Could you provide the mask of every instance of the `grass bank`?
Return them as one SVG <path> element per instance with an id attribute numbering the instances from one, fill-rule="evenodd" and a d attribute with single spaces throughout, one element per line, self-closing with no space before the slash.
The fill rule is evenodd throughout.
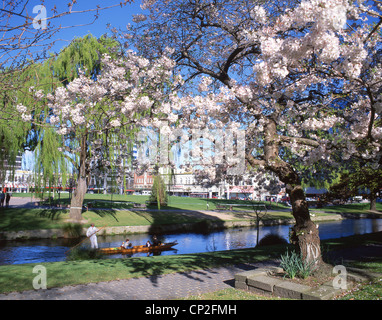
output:
<path id="1" fill-rule="evenodd" d="M 113 201 L 109 201 L 112 195 L 90 194 L 86 194 L 85 202 L 94 201 L 96 210 L 91 210 L 83 212 L 84 219 L 99 226 L 107 225 L 111 227 L 114 226 L 139 226 L 193 223 L 197 223 L 204 220 L 213 219 L 240 221 L 245 220 L 256 220 L 256 214 L 250 211 L 252 207 L 235 207 L 235 211 L 224 211 L 224 217 L 219 218 L 204 214 L 203 213 L 209 203 L 209 210 L 217 212 L 215 205 L 225 203 L 250 204 L 250 201 L 191 198 L 171 196 L 168 206 L 162 207 L 160 211 L 156 210 L 148 211 L 135 210 L 131 207 L 133 202 L 140 203 L 144 203 L 148 198 L 147 196 L 121 195 L 113 195 Z M 64 209 L 50 208 L 16 208 L 0 209 L 0 232 L 5 231 L 14 231 L 44 229 L 57 229 L 62 228 L 69 216 L 69 209 Z M 264 220 L 280 219 L 291 219 L 292 216 L 287 206 L 282 205 L 267 204 L 271 210 L 264 218 Z M 62 194 L 60 200 L 69 203 L 69 194 Z M 316 215 L 323 216 L 328 216 L 328 214 L 321 212 Z"/>
<path id="2" fill-rule="evenodd" d="M 370 205 L 370 203 L 355 203 L 351 204 L 337 205 L 323 207 L 323 208 L 314 209 L 315 212 L 324 212 L 347 213 L 360 214 L 369 213 Z M 382 211 L 382 203 L 376 203 L 376 208 L 378 211 Z"/>

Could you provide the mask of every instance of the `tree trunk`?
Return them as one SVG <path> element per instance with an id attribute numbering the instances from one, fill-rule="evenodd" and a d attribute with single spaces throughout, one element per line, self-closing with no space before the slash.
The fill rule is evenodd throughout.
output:
<path id="1" fill-rule="evenodd" d="M 375 211 L 377 210 L 376 205 L 377 201 L 376 203 L 377 198 L 376 193 L 372 191 L 370 191 L 370 197 L 369 195 L 370 203 L 370 210 Z"/>
<path id="2" fill-rule="evenodd" d="M 87 154 L 87 137 L 88 136 L 84 135 L 81 141 L 80 166 L 79 164 L 77 183 L 73 195 L 71 202 L 70 213 L 70 219 L 78 222 L 82 220 L 82 210 L 84 198 L 87 191 L 87 183 L 88 171 L 86 166 Z"/>
<path id="3" fill-rule="evenodd" d="M 76 189 L 74 191 L 73 196 L 71 200 L 70 214 L 70 218 L 71 220 L 80 221 L 82 220 L 82 210 L 84 198 L 85 195 L 87 190 L 87 185 L 86 180 L 87 179 L 80 175 L 78 176 Z"/>
<path id="4" fill-rule="evenodd" d="M 282 182 L 286 184 L 287 188 L 287 192 L 290 196 L 292 208 L 292 213 L 296 223 L 292 229 L 291 242 L 297 245 L 298 249 L 302 254 L 303 259 L 308 262 L 317 265 L 322 262 L 319 233 L 317 226 L 311 221 L 308 206 L 304 192 L 301 186 L 300 177 L 290 164 L 279 158 L 279 146 L 276 127 L 276 122 L 269 118 L 265 126 L 264 147 L 264 153 L 265 167 L 275 173 Z"/>
<path id="5" fill-rule="evenodd" d="M 287 191 L 290 197 L 292 206 L 292 213 L 296 221 L 296 223 L 292 229 L 292 231 L 290 239 L 292 243 L 298 245 L 299 250 L 302 254 L 303 259 L 309 263 L 320 264 L 322 261 L 319 235 L 318 228 L 315 223 L 311 221 L 307 202 L 301 185 L 297 184 L 292 187 L 291 185 L 287 185 Z"/>

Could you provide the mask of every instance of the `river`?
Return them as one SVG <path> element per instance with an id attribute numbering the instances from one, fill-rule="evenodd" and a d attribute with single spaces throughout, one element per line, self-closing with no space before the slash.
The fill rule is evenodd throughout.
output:
<path id="1" fill-rule="evenodd" d="M 164 242 L 178 241 L 178 243 L 173 250 L 163 251 L 162 255 L 184 254 L 247 248 L 256 246 L 257 236 L 256 228 L 235 228 L 212 232 L 208 234 L 188 233 L 180 233 L 160 235 L 160 239 Z M 79 240 L 58 239 L 54 240 L 46 239 L 41 240 L 32 240 L 4 241 L 0 242 L 0 265 L 62 261 L 66 260 L 66 251 L 75 245 Z M 326 239 L 337 238 L 360 234 L 382 231 L 382 219 L 346 219 L 341 221 L 325 222 L 319 223 L 320 239 Z M 277 234 L 287 240 L 288 240 L 290 225 L 279 225 L 277 226 L 268 226 L 260 227 L 259 234 L 260 241 L 266 235 L 270 233 Z M 100 247 L 115 247 L 120 245 L 126 238 L 122 235 L 117 235 L 113 236 L 98 236 L 98 242 Z M 150 237 L 146 234 L 127 235 L 133 245 L 145 244 Z M 125 258 L 121 255 L 113 255 L 112 258 Z M 133 256 L 145 256 L 148 254 L 137 254 Z"/>

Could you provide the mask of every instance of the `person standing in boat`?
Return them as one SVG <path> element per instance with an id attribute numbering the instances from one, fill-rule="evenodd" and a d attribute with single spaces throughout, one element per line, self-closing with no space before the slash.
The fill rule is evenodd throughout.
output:
<path id="1" fill-rule="evenodd" d="M 93 222 L 90 227 L 88 229 L 86 233 L 86 236 L 90 239 L 91 243 L 91 248 L 94 249 L 98 249 L 98 245 L 96 233 L 98 232 L 98 230 L 95 226 Z"/>
<path id="2" fill-rule="evenodd" d="M 154 235 L 152 239 L 153 243 L 153 246 L 157 246 L 160 245 L 160 241 L 158 239 L 156 235 Z"/>

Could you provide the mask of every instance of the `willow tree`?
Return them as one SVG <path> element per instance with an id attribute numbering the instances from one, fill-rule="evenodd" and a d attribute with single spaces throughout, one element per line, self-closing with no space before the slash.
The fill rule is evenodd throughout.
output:
<path id="1" fill-rule="evenodd" d="M 57 55 L 53 55 L 42 63 L 35 64 L 27 68 L 22 72 L 23 82 L 23 87 L 17 91 L 17 101 L 19 106 L 30 106 L 21 110 L 33 108 L 31 114 L 24 116 L 25 123 L 29 125 L 29 129 L 26 141 L 28 141 L 31 149 L 35 151 L 34 157 L 35 163 L 34 167 L 36 191 L 46 187 L 58 186 L 59 184 L 66 185 L 68 175 L 76 178 L 78 171 L 75 165 L 75 156 L 62 151 L 60 148 L 64 145 L 69 148 L 77 148 L 73 143 L 73 136 L 65 137 L 57 133 L 57 126 L 51 121 L 52 111 L 51 106 L 42 100 L 38 101 L 35 96 L 36 91 L 40 95 L 50 95 L 60 88 L 67 86 L 69 82 L 79 77 L 82 72 L 95 80 L 100 70 L 102 54 L 108 53 L 115 56 L 118 46 L 117 42 L 104 36 L 98 39 L 90 35 L 75 39 Z"/>
<path id="2" fill-rule="evenodd" d="M 29 89 L 39 83 L 41 89 L 47 91 L 51 91 L 55 86 L 53 77 L 49 69 L 49 60 L 46 64 L 29 64 L 22 68 L 8 73 L 6 72 L 2 73 L 0 78 L 9 77 L 6 83 L 13 85 L 6 90 L 0 91 L 0 103 L 1 107 L 0 126 L 0 148 L 2 152 L 0 154 L 0 160 L 1 174 L 4 175 L 5 171 L 13 168 L 17 156 L 26 150 L 34 150 L 38 144 L 41 131 L 32 124 L 28 122 L 23 122 L 20 115 L 14 107 L 15 103 L 23 104 L 27 105 L 35 101 Z"/>
<path id="3" fill-rule="evenodd" d="M 56 77 L 65 85 L 77 78 L 78 78 L 80 70 L 85 75 L 94 79 L 95 79 L 101 70 L 101 59 L 102 55 L 107 54 L 114 58 L 121 52 L 120 45 L 117 41 L 104 35 L 97 39 L 94 35 L 89 34 L 83 37 L 76 38 L 66 47 L 60 51 L 52 65 L 52 70 L 55 77 Z"/>
<path id="4" fill-rule="evenodd" d="M 78 9 L 77 0 L 69 0 L 64 9 L 58 9 L 54 3 L 46 4 L 42 1 L 33 5 L 33 11 L 29 0 L 20 0 L 18 1 L 3 1 L 0 10 L 0 29 L 1 35 L 0 44 L 0 165 L 1 177 L 8 168 L 12 169 L 17 155 L 22 153 L 26 149 L 33 150 L 41 140 L 43 129 L 36 130 L 34 126 L 27 122 L 21 124 L 19 116 L 15 111 L 14 104 L 27 104 L 30 97 L 27 89 L 31 86 L 43 86 L 47 83 L 45 78 L 36 69 L 40 69 L 44 63 L 37 63 L 46 60 L 50 48 L 61 39 L 53 36 L 65 28 L 72 28 L 76 26 L 63 23 L 61 18 L 68 15 L 77 16 L 82 25 L 90 25 L 95 22 L 103 10 L 115 8 L 121 8 L 131 2 L 130 0 L 114 1 L 105 6 L 95 4 L 91 7 Z M 95 15 L 84 16 L 91 12 Z M 33 84 L 29 81 L 33 79 Z M 41 147 L 41 151 L 46 149 Z"/>
<path id="5" fill-rule="evenodd" d="M 149 202 L 152 204 L 157 204 L 159 210 L 161 206 L 166 206 L 168 202 L 168 195 L 166 191 L 166 186 L 159 172 L 158 172 L 157 176 L 155 176 L 152 187 L 151 194 L 149 198 Z"/>

